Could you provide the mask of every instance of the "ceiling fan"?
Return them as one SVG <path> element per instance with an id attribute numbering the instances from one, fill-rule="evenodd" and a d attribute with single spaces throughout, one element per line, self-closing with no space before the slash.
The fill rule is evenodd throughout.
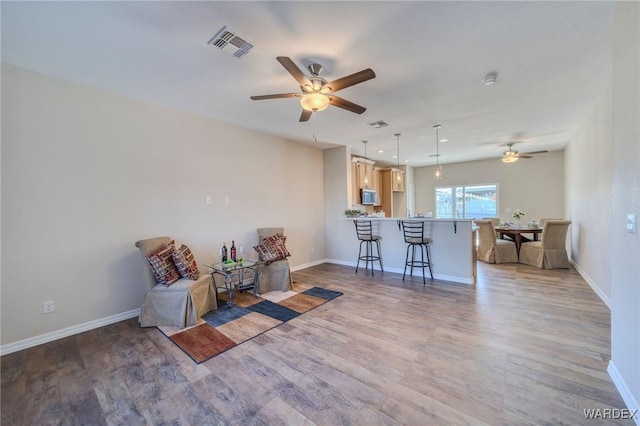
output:
<path id="1" fill-rule="evenodd" d="M 249 97 L 253 100 L 259 100 L 283 98 L 300 97 L 300 102 L 303 109 L 299 121 L 302 122 L 308 121 L 312 113 L 317 111 L 321 111 L 332 105 L 358 114 L 362 114 L 367 109 L 361 106 L 334 95 L 335 92 L 371 79 L 375 77 L 374 71 L 368 68 L 350 75 L 328 82 L 319 75 L 322 70 L 322 66 L 314 62 L 307 67 L 312 77 L 307 77 L 295 64 L 289 57 L 280 56 L 276 58 L 282 65 L 296 80 L 300 84 L 301 93 L 288 93 L 254 96 Z"/>
<path id="2" fill-rule="evenodd" d="M 519 159 L 528 159 L 532 158 L 532 155 L 537 154 L 549 152 L 546 150 L 536 151 L 532 152 L 522 153 L 516 150 L 513 150 L 512 147 L 516 142 L 506 143 L 508 150 L 503 153 L 502 161 L 506 163 L 511 163 L 515 162 Z"/>

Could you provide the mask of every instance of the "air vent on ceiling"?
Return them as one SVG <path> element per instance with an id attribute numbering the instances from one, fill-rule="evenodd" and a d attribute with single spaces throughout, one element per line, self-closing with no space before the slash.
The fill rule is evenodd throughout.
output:
<path id="1" fill-rule="evenodd" d="M 370 123 L 368 124 L 376 129 L 388 126 L 388 123 L 385 122 L 381 120 L 380 120 Z"/>
<path id="2" fill-rule="evenodd" d="M 208 44 L 212 45 L 225 52 L 230 54 L 235 57 L 239 58 L 248 53 L 254 46 L 232 32 L 227 30 L 225 25 L 208 41 Z"/>

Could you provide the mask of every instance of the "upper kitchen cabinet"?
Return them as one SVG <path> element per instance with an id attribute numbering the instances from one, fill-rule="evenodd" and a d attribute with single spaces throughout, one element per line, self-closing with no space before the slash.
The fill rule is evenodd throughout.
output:
<path id="1" fill-rule="evenodd" d="M 360 189 L 372 189 L 379 192 L 381 184 L 381 177 L 378 169 L 374 167 L 375 162 L 371 160 L 365 160 L 364 158 L 356 157 L 352 157 L 351 168 L 352 180 L 351 184 L 352 192 L 352 205 L 356 205 L 360 204 Z"/>

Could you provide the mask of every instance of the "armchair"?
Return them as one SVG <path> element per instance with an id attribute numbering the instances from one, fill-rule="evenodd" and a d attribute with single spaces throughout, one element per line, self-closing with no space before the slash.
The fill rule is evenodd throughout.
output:
<path id="1" fill-rule="evenodd" d="M 268 264 L 260 265 L 258 269 L 260 273 L 259 280 L 259 289 L 258 293 L 262 294 L 267 292 L 279 290 L 280 291 L 290 291 L 293 287 L 293 282 L 288 259 L 283 259 L 274 261 Z M 284 237 L 283 227 L 272 227 L 270 228 L 257 228 L 258 239 L 267 238 L 277 234 Z"/>
<path id="2" fill-rule="evenodd" d="M 182 328 L 195 325 L 198 319 L 205 313 L 217 308 L 216 292 L 212 282 L 212 278 L 209 274 L 203 273 L 195 280 L 180 278 L 169 286 L 157 282 L 146 259 L 147 256 L 166 246 L 173 240 L 166 236 L 137 241 L 135 245 L 140 251 L 145 261 L 145 279 L 148 289 L 141 307 L 139 321 L 141 327 L 164 326 L 174 326 Z"/>

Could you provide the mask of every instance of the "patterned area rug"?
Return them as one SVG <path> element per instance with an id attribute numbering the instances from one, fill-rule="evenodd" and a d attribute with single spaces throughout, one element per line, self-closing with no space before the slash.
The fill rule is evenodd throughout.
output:
<path id="1" fill-rule="evenodd" d="M 195 326 L 180 329 L 176 327 L 158 327 L 161 331 L 196 362 L 201 363 L 227 350 L 259 335 L 323 304 L 343 294 L 339 292 L 294 282 L 294 290 L 285 292 L 276 291 L 267 293 L 258 298 L 254 297 L 252 291 L 235 293 L 232 308 L 227 308 L 226 303 L 226 294 L 218 293 L 218 309 L 209 312 L 202 317 Z"/>

